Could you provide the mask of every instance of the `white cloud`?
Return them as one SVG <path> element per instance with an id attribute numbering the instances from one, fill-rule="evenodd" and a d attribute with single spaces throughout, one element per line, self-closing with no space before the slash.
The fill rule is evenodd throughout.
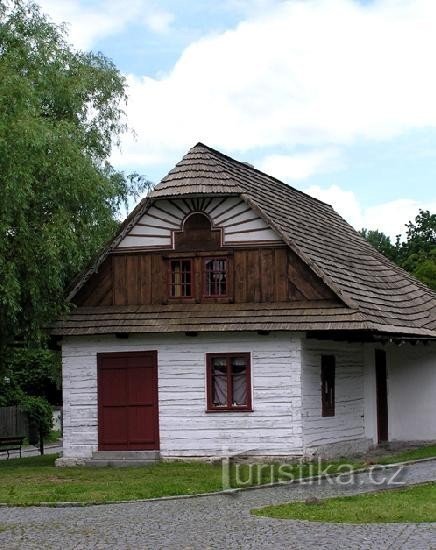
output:
<path id="1" fill-rule="evenodd" d="M 361 206 L 354 192 L 343 189 L 336 185 L 333 185 L 327 188 L 322 188 L 319 186 L 311 186 L 305 189 L 305 192 L 329 204 L 343 217 L 358 230 L 364 227 L 373 230 L 377 229 L 388 235 L 394 240 L 397 234 L 402 234 L 404 237 L 406 232 L 405 226 L 408 222 L 414 220 L 420 209 L 434 211 L 436 210 L 436 201 L 424 203 L 412 199 L 402 198 L 365 208 Z"/>
<path id="2" fill-rule="evenodd" d="M 269 155 L 262 160 L 259 165 L 259 169 L 285 182 L 305 179 L 315 174 L 338 169 L 342 166 L 340 151 L 335 148 L 326 148 L 305 153 L 290 155 Z"/>
<path id="3" fill-rule="evenodd" d="M 229 10 L 251 15 L 255 14 L 259 14 L 274 7 L 278 4 L 284 0 L 222 0 L 223 6 Z"/>
<path id="4" fill-rule="evenodd" d="M 167 32 L 173 19 L 173 15 L 156 7 L 148 0 L 130 0 L 126 2 L 120 2 L 116 0 L 98 0 L 85 6 L 80 0 L 39 0 L 38 2 L 43 12 L 48 14 L 51 19 L 58 24 L 66 22 L 69 30 L 69 40 L 76 47 L 83 50 L 92 49 L 94 43 L 100 39 L 122 32 L 130 23 L 142 21 L 144 26 L 157 33 Z"/>
<path id="5" fill-rule="evenodd" d="M 168 33 L 170 29 L 171 25 L 174 20 L 174 15 L 168 12 L 161 11 L 163 12 L 153 12 L 146 15 L 145 20 L 146 26 L 151 30 L 157 33 Z"/>
<path id="6" fill-rule="evenodd" d="M 149 156 L 164 155 L 171 159 L 199 140 L 225 150 L 239 153 L 261 147 L 286 146 L 289 151 L 298 143 L 320 148 L 352 143 L 360 139 L 388 139 L 415 128 L 436 127 L 436 72 L 432 70 L 436 48 L 436 2 L 432 0 L 383 0 L 363 5 L 354 0 L 290 0 L 271 4 L 270 9 L 247 19 L 234 29 L 198 40 L 186 48 L 170 73 L 160 78 L 129 76 L 130 102 L 127 115 L 138 136 L 137 142 L 128 137 L 124 144 L 123 163 L 129 165 L 143 154 Z"/>

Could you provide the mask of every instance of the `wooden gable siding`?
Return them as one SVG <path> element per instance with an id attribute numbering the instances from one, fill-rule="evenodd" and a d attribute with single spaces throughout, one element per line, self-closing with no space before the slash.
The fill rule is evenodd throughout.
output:
<path id="1" fill-rule="evenodd" d="M 112 257 L 109 255 L 101 265 L 98 272 L 93 274 L 87 282 L 76 295 L 73 302 L 78 305 L 96 305 L 100 306 L 113 305 L 113 285 L 112 262 Z"/>
<path id="2" fill-rule="evenodd" d="M 230 271 L 228 275 L 230 292 L 227 301 L 237 303 L 267 303 L 309 300 L 335 300 L 335 296 L 295 254 L 284 247 L 252 249 L 235 249 L 229 253 L 229 267 Z M 169 303 L 167 290 L 168 270 L 168 259 L 164 254 L 158 253 L 142 254 L 115 254 L 109 257 L 80 293 L 76 296 L 75 303 L 80 306 L 139 305 L 164 304 Z M 197 277 L 197 285 L 202 282 Z"/>

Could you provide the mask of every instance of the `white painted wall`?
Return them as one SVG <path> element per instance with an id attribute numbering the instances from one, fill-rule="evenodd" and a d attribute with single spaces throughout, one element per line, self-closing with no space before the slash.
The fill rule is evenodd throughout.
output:
<path id="1" fill-rule="evenodd" d="M 366 437 L 370 440 L 373 445 L 377 445 L 378 441 L 377 424 L 377 401 L 376 382 L 375 359 L 375 352 L 376 346 L 372 344 L 364 344 L 364 401 L 365 433 Z"/>
<path id="2" fill-rule="evenodd" d="M 97 448 L 97 353 L 127 351 L 158 350 L 158 361 L 160 430 L 161 453 L 163 457 L 198 456 L 217 456 L 225 452 L 241 452 L 256 455 L 298 455 L 302 453 L 301 393 L 300 363 L 301 339 L 288 333 L 275 333 L 265 336 L 247 333 L 239 334 L 201 334 L 195 338 L 182 335 L 132 335 L 127 341 L 110 336 L 68 337 L 63 341 L 64 434 L 64 458 L 90 457 Z M 251 352 L 252 374 L 253 412 L 231 413 L 206 413 L 205 371 L 205 354 L 209 352 L 233 352 Z"/>
<path id="3" fill-rule="evenodd" d="M 319 341 L 307 339 L 302 342 L 302 352 L 303 438 L 305 451 L 308 455 L 317 452 L 324 454 L 330 454 L 328 448 L 331 447 L 332 454 L 347 453 L 366 449 L 369 445 L 365 428 L 365 383 L 364 348 L 362 344 L 353 344 L 342 342 Z M 334 417 L 322 417 L 321 384 L 321 358 L 323 354 L 333 354 L 336 358 L 336 371 L 335 398 L 336 404 Z"/>
<path id="4" fill-rule="evenodd" d="M 426 345 L 420 344 L 414 346 L 407 344 L 400 346 L 391 345 L 387 347 L 388 353 L 388 400 L 389 422 L 389 439 L 393 441 L 398 440 L 405 441 L 436 440 L 436 343 Z"/>

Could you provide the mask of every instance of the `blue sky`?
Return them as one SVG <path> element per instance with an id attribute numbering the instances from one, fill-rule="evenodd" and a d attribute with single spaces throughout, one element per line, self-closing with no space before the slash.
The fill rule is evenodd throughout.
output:
<path id="1" fill-rule="evenodd" d="M 436 48 L 436 2 L 432 0 L 223 0 L 219 1 L 131 0 L 124 4 L 114 0 L 41 0 L 42 9 L 56 21 L 69 24 L 71 42 L 78 48 L 98 50 L 109 56 L 127 77 L 129 87 L 128 122 L 137 135 L 125 136 L 121 151 L 115 151 L 112 160 L 117 167 L 127 171 L 137 170 L 157 182 L 196 141 L 201 141 L 247 162 L 331 204 L 356 227 L 379 228 L 393 236 L 423 207 L 436 211 L 436 79 L 433 68 Z"/>

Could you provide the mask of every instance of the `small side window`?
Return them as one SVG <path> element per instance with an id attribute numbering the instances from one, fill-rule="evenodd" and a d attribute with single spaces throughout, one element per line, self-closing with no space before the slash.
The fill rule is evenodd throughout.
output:
<path id="1" fill-rule="evenodd" d="M 336 363 L 334 355 L 321 355 L 321 385 L 322 407 L 322 417 L 330 417 L 335 416 L 335 369 Z"/>

